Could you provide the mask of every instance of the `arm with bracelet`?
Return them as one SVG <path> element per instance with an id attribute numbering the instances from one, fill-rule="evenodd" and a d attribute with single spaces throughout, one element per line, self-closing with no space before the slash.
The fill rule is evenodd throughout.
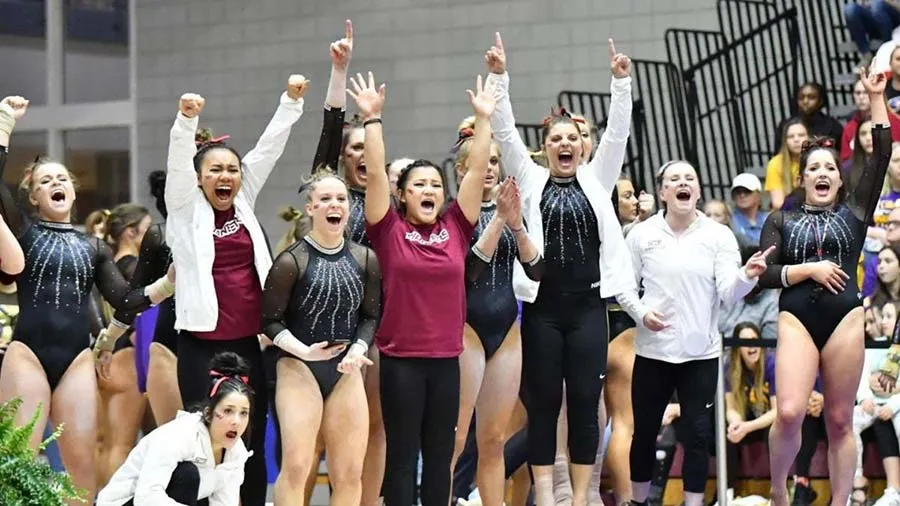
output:
<path id="1" fill-rule="evenodd" d="M 359 317 L 356 332 L 356 339 L 350 347 L 350 350 L 338 366 L 338 370 L 343 373 L 348 373 L 365 365 L 373 365 L 372 361 L 367 358 L 368 351 L 373 342 L 381 314 L 381 272 L 376 256 L 372 250 L 365 248 L 364 263 L 365 267 L 363 299 L 359 309 Z"/>

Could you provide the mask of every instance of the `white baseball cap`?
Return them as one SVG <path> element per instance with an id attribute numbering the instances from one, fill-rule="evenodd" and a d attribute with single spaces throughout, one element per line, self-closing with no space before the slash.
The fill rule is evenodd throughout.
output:
<path id="1" fill-rule="evenodd" d="M 731 187 L 732 191 L 738 188 L 744 188 L 753 192 L 761 191 L 762 187 L 760 179 L 754 174 L 745 172 L 738 175 L 734 178 Z"/>

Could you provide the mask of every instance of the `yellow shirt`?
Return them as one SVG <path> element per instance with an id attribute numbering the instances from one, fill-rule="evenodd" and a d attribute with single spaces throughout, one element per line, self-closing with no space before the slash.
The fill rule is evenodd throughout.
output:
<path id="1" fill-rule="evenodd" d="M 791 161 L 791 173 L 793 184 L 791 188 L 785 190 L 783 182 L 783 168 L 784 164 L 782 155 L 779 154 L 771 158 L 767 166 L 765 184 L 765 191 L 780 190 L 788 193 L 795 188 L 799 179 L 800 170 L 799 161 Z"/>

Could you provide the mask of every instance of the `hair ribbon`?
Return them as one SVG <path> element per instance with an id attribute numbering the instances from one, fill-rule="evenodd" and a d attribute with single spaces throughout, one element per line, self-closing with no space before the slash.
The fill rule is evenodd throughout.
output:
<path id="1" fill-rule="evenodd" d="M 210 392 L 209 396 L 210 398 L 214 397 L 222 383 L 226 381 L 231 379 L 235 379 L 240 381 L 246 385 L 249 381 L 249 377 L 245 375 L 235 376 L 231 376 L 225 375 L 219 372 L 214 370 L 210 370 L 210 377 L 218 378 L 215 382 Z"/>

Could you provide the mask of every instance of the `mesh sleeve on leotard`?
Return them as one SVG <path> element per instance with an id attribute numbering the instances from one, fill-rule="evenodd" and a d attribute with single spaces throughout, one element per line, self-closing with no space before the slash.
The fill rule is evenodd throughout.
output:
<path id="1" fill-rule="evenodd" d="M 299 241 L 277 256 L 268 274 L 263 291 L 262 302 L 262 314 L 263 332 L 273 341 L 278 334 L 287 329 L 286 315 L 294 288 L 299 280 L 301 273 L 305 272 L 308 261 L 308 254 L 304 246 L 306 241 Z"/>
<path id="2" fill-rule="evenodd" d="M 364 266 L 364 289 L 362 302 L 359 311 L 359 318 L 356 331 L 356 339 L 361 340 L 371 346 L 381 315 L 381 282 L 382 276 L 376 256 L 372 250 L 354 243 L 351 247 L 351 251 L 359 264 Z"/>
<path id="3" fill-rule="evenodd" d="M 777 211 L 770 214 L 765 221 L 760 238 L 760 251 L 766 251 L 769 247 L 774 246 L 775 250 L 766 257 L 767 267 L 759 279 L 759 286 L 762 288 L 783 288 L 784 284 L 782 278 L 783 265 L 782 252 L 782 245 L 783 241 L 782 232 L 784 220 L 782 211 Z"/>

